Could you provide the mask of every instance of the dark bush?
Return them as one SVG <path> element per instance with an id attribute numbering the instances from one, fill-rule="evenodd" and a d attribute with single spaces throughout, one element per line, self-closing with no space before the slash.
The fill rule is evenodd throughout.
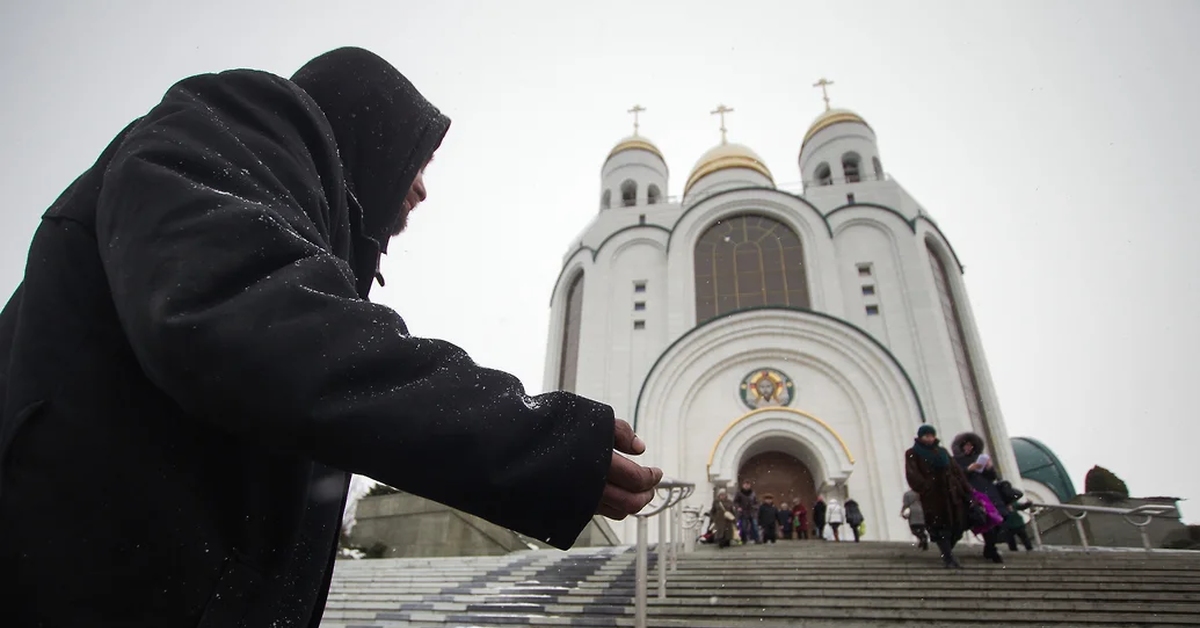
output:
<path id="1" fill-rule="evenodd" d="M 1110 471 L 1097 465 L 1087 472 L 1085 479 L 1085 493 L 1089 494 L 1100 493 L 1114 494 L 1124 498 L 1129 498 L 1129 490 L 1124 481 Z"/>

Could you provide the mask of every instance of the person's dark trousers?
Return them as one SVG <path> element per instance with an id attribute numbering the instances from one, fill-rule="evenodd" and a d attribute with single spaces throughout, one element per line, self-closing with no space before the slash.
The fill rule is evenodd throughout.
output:
<path id="1" fill-rule="evenodd" d="M 1033 546 L 1024 528 L 1009 530 L 1007 536 L 1007 543 L 1011 551 L 1017 551 L 1018 549 L 1017 540 L 1020 539 L 1025 547 L 1027 551 L 1033 551 Z"/>
<path id="2" fill-rule="evenodd" d="M 764 525 L 762 529 L 763 542 L 775 543 L 777 540 L 776 526 L 772 525 Z"/>
<path id="3" fill-rule="evenodd" d="M 1001 534 L 1001 530 L 997 528 L 993 528 L 983 534 L 985 544 L 983 552 L 983 556 L 991 560 L 996 563 L 1002 563 L 1003 560 L 998 551 L 997 544 Z"/>
<path id="4" fill-rule="evenodd" d="M 860 530 L 859 526 L 851 525 L 850 527 L 853 533 L 855 543 L 860 542 Z"/>
<path id="5" fill-rule="evenodd" d="M 918 540 L 919 547 L 923 550 L 927 550 L 929 546 L 929 538 L 924 525 L 911 525 L 910 529 L 912 533 Z"/>
<path id="6" fill-rule="evenodd" d="M 815 538 L 817 539 L 824 540 L 824 525 L 815 525 L 814 530 Z"/>
<path id="7" fill-rule="evenodd" d="M 758 525 L 754 518 L 748 515 L 742 515 L 739 525 L 742 531 L 742 538 L 743 544 L 748 544 L 751 542 L 760 543 L 759 532 Z"/>

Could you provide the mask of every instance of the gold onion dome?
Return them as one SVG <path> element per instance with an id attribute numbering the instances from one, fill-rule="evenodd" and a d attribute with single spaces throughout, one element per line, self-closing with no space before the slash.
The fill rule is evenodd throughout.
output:
<path id="1" fill-rule="evenodd" d="M 610 152 L 606 160 L 610 159 L 620 152 L 631 150 L 643 150 L 652 153 L 665 162 L 665 159 L 659 149 L 650 141 L 644 137 L 639 135 L 633 135 L 623 139 L 614 146 Z"/>
<path id="2" fill-rule="evenodd" d="M 691 171 L 684 189 L 685 196 L 692 186 L 704 177 L 722 170 L 734 168 L 744 168 L 760 173 L 773 183 L 773 177 L 761 158 L 752 150 L 744 145 L 732 143 L 722 143 L 711 149 L 701 156 Z"/>
<path id="3" fill-rule="evenodd" d="M 804 137 L 802 145 L 806 143 L 819 132 L 824 129 L 839 123 L 858 123 L 870 128 L 870 126 L 862 117 L 850 110 L 834 108 L 827 110 L 817 117 L 810 126 Z"/>

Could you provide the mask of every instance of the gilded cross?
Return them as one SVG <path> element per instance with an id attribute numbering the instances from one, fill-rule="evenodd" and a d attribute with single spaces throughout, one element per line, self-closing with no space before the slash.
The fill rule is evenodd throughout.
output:
<path id="1" fill-rule="evenodd" d="M 647 110 L 639 104 L 635 104 L 632 108 L 626 112 L 633 114 L 634 118 L 634 130 L 633 135 L 638 137 L 639 127 L 639 114 Z"/>
<path id="2" fill-rule="evenodd" d="M 826 107 L 826 111 L 830 110 L 830 101 L 827 90 L 827 87 L 835 83 L 822 77 L 819 81 L 813 84 L 813 87 L 820 87 L 822 90 L 824 102 Z"/>
<path id="3" fill-rule="evenodd" d="M 727 143 L 726 137 L 727 131 L 725 124 L 725 114 L 733 112 L 735 110 L 727 107 L 723 104 L 721 104 L 713 111 L 709 113 L 712 115 L 719 115 L 721 123 L 720 129 L 721 133 L 721 143 L 723 144 Z"/>

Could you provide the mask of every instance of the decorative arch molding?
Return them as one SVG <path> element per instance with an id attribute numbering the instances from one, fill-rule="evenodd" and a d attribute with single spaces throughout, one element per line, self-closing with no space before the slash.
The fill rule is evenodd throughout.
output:
<path id="1" fill-rule="evenodd" d="M 740 310 L 717 317 L 693 329 L 668 346 L 651 367 L 639 391 L 634 408 L 633 424 L 636 430 L 643 416 L 648 414 L 663 421 L 668 413 L 666 406 L 673 391 L 685 390 L 696 384 L 685 377 L 689 367 L 697 363 L 701 356 L 757 338 L 772 337 L 803 330 L 808 340 L 817 342 L 822 350 L 832 355 L 838 355 L 862 374 L 871 385 L 872 393 L 885 399 L 884 407 L 894 408 L 917 424 L 925 422 L 924 410 L 914 383 L 896 357 L 874 337 L 857 326 L 827 314 L 798 308 L 765 307 Z"/>
<path id="2" fill-rule="evenodd" d="M 959 270 L 960 274 L 964 272 L 965 268 L 949 241 L 934 221 L 923 214 L 916 217 L 912 222 L 914 226 L 919 222 L 923 223 L 928 227 L 927 235 L 931 232 L 936 235 L 937 240 L 949 254 L 952 259 Z"/>
<path id="3" fill-rule="evenodd" d="M 581 254 L 585 254 L 593 264 L 598 257 L 600 251 L 609 243 L 620 235 L 629 231 L 645 229 L 662 232 L 668 235 L 662 238 L 661 242 L 665 243 L 670 234 L 670 229 L 661 225 L 651 224 L 627 226 L 617 230 L 608 236 L 594 248 L 581 243 L 566 256 L 562 270 L 557 277 L 551 293 L 551 305 L 553 305 L 555 296 L 564 278 L 569 275 L 571 266 Z"/>
<path id="4" fill-rule="evenodd" d="M 832 238 L 832 232 L 825 218 L 818 209 L 802 197 L 769 187 L 756 186 L 730 189 L 715 193 L 700 200 L 686 208 L 670 229 L 668 252 L 677 238 L 682 237 L 689 247 L 693 245 L 701 232 L 721 217 L 738 213 L 757 212 L 779 220 L 792 227 L 802 238 L 810 242 L 816 241 L 816 225 L 821 224 L 827 237 Z M 807 215 L 808 220 L 797 220 L 795 215 Z M 685 233 L 680 234 L 681 226 L 685 226 Z"/>
<path id="5" fill-rule="evenodd" d="M 561 300 L 565 298 L 562 290 L 563 282 L 574 273 L 582 270 L 586 272 L 593 266 L 594 258 L 586 254 L 584 249 L 580 248 L 573 252 L 566 260 L 555 282 L 551 292 L 550 301 L 550 305 L 552 308 Z"/>
<path id="6" fill-rule="evenodd" d="M 788 450 L 787 443 L 800 449 L 787 452 L 801 459 L 822 482 L 837 485 L 844 484 L 854 470 L 855 459 L 843 437 L 827 423 L 814 415 L 793 408 L 776 407 L 753 410 L 732 421 L 717 438 L 709 455 L 706 469 L 709 481 L 719 486 L 727 485 L 737 479 L 740 466 L 760 443 L 771 443 L 773 449 Z M 781 448 L 777 443 L 785 443 Z"/>
<path id="7" fill-rule="evenodd" d="M 912 233 L 910 224 L 899 214 L 890 212 L 882 213 L 878 208 L 862 207 L 855 207 L 844 208 L 850 210 L 836 217 L 831 222 L 834 240 L 849 227 L 857 225 L 866 225 L 880 230 L 893 242 L 897 242 L 897 236 L 907 231 Z M 852 211 L 859 209 L 863 211 Z"/>
<path id="8" fill-rule="evenodd" d="M 606 243 L 611 241 L 611 245 L 605 250 L 599 251 L 607 253 L 607 258 L 610 264 L 619 259 L 623 252 L 632 247 L 644 244 L 649 245 L 665 256 L 666 248 L 666 244 L 665 239 L 653 237 L 652 235 L 627 232 L 622 234 L 621 239 L 612 239 L 606 240 Z M 598 257 L 597 262 L 603 263 Z M 607 252 L 611 249 L 611 253 Z"/>
<path id="9" fill-rule="evenodd" d="M 697 297 L 694 270 L 696 244 L 704 233 L 717 222 L 743 215 L 755 215 L 769 218 L 784 225 L 799 237 L 802 247 L 808 302 L 808 307 L 818 310 L 829 308 L 841 298 L 841 290 L 837 275 L 829 266 L 836 263 L 837 256 L 827 223 L 806 201 L 785 193 L 764 193 L 775 190 L 754 188 L 755 193 L 747 193 L 750 187 L 714 195 L 690 207 L 674 225 L 668 243 L 667 257 L 671 283 L 678 288 L 679 301 L 683 303 L 695 303 Z M 694 311 L 672 333 L 681 333 L 699 322 Z"/>

